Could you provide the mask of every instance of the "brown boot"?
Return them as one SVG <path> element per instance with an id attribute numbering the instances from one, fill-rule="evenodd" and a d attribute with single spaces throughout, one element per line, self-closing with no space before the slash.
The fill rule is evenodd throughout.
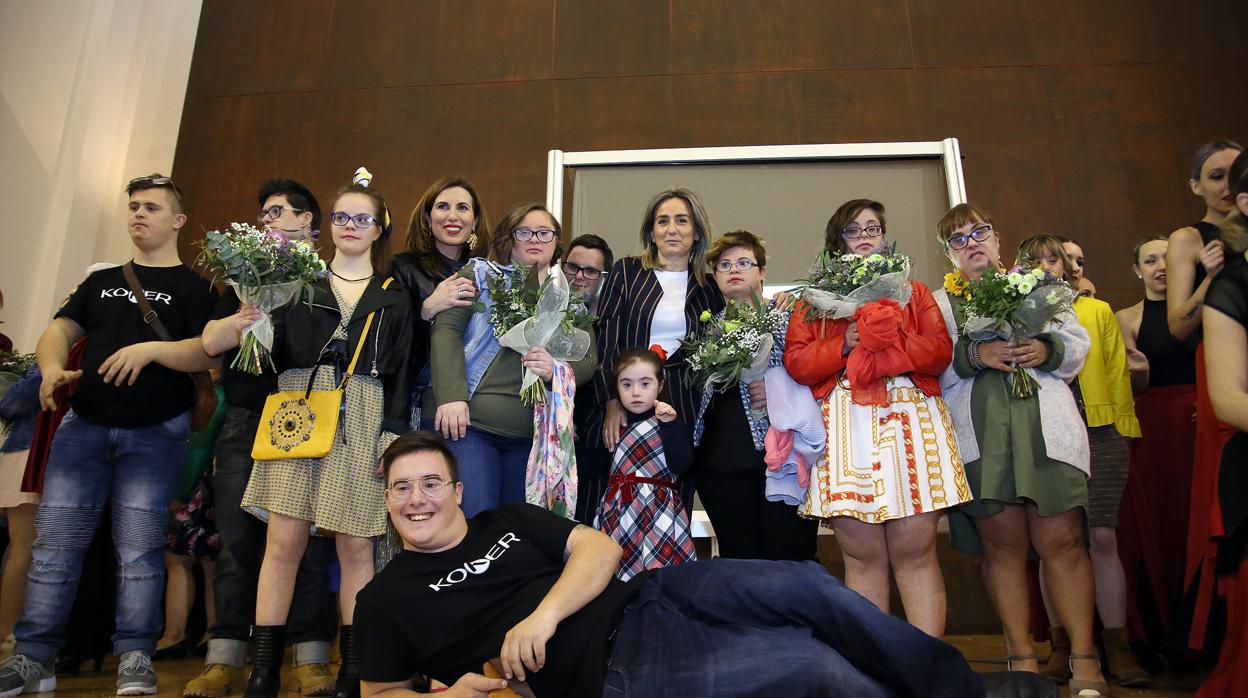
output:
<path id="1" fill-rule="evenodd" d="M 1051 652 L 1048 661 L 1041 669 L 1040 674 L 1063 684 L 1067 683 L 1071 677 L 1069 662 L 1071 650 L 1070 638 L 1063 627 L 1053 627 L 1048 630 L 1050 634 Z"/>
<path id="2" fill-rule="evenodd" d="M 1106 668 L 1108 674 L 1117 680 L 1119 684 L 1125 687 L 1137 687 L 1148 686 L 1151 682 L 1151 676 L 1140 664 L 1130 647 L 1128 630 L 1122 626 L 1117 628 L 1104 628 L 1102 632 L 1102 638 L 1105 650 Z"/>

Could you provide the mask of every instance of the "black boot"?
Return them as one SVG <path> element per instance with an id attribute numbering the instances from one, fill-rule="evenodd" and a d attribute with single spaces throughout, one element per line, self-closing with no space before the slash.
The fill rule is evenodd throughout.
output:
<path id="1" fill-rule="evenodd" d="M 278 698 L 281 688 L 281 671 L 284 654 L 284 625 L 277 626 L 255 626 L 252 633 L 253 649 L 253 666 L 244 691 L 244 698 Z"/>
<path id="2" fill-rule="evenodd" d="M 359 648 L 353 632 L 353 625 L 343 624 L 340 629 L 339 651 L 341 658 L 341 662 L 333 698 L 360 698 L 360 689 Z"/>

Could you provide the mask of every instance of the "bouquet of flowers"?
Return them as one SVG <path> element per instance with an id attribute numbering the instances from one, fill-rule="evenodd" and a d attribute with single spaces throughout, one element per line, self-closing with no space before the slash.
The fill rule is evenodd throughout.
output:
<path id="1" fill-rule="evenodd" d="M 893 299 L 903 306 L 908 302 L 911 290 L 909 279 L 911 263 L 907 256 L 896 253 L 893 243 L 866 257 L 853 254 L 832 255 L 825 250 L 818 258 L 811 275 L 800 288 L 801 297 L 808 307 L 807 319 L 821 318 L 840 319 L 852 316 L 862 305 L 885 298 Z"/>
<path id="2" fill-rule="evenodd" d="M 4 351 L 0 351 L 0 397 L 7 393 L 10 388 L 19 381 L 36 362 L 35 355 Z"/>
<path id="3" fill-rule="evenodd" d="M 327 275 L 327 266 L 309 241 L 292 241 L 277 231 L 263 231 L 248 224 L 234 222 L 226 232 L 211 230 L 199 244 L 202 250 L 195 263 L 213 272 L 214 280 L 221 278 L 234 289 L 240 301 L 254 305 L 261 311 L 261 318 L 245 331 L 241 339 L 239 351 L 230 368 L 259 376 L 265 364 L 274 371 L 271 355 L 274 338 L 274 331 L 270 313 L 302 294 L 310 304 L 313 292 L 311 284 Z"/>
<path id="4" fill-rule="evenodd" d="M 543 347 L 556 360 L 571 362 L 582 360 L 591 345 L 588 329 L 592 327 L 593 318 L 582 301 L 573 302 L 569 284 L 556 263 L 551 265 L 551 272 L 540 286 L 527 283 L 530 269 L 517 263 L 509 270 L 490 261 L 486 283 L 492 303 L 488 314 L 494 333 L 501 345 L 523 355 L 535 347 Z M 544 384 L 534 372 L 525 368 L 520 394 L 524 404 L 529 405 L 546 402 L 547 392 Z M 485 311 L 484 305 L 478 300 L 473 307 L 477 312 Z"/>
<path id="5" fill-rule="evenodd" d="M 781 331 L 785 326 L 785 312 L 770 308 L 755 294 L 750 304 L 729 300 L 723 313 L 716 316 L 705 310 L 700 317 L 701 327 L 695 328 L 685 340 L 683 346 L 689 370 L 685 373 L 685 382 L 690 385 L 700 385 L 705 392 L 725 389 L 739 382 L 749 383 L 762 378 L 767 368 L 774 342 L 773 333 Z"/>
<path id="6" fill-rule="evenodd" d="M 961 330 L 962 335 L 976 341 L 988 341 L 1003 339 L 1011 342 L 1032 338 L 1041 333 L 1046 324 L 1071 306 L 1076 294 L 1072 288 L 1059 278 L 1039 267 L 1027 269 L 1024 262 L 1005 272 L 998 269 L 987 272 L 979 279 L 966 285 L 963 295 L 966 300 L 966 319 Z M 1029 369 L 1017 368 L 1013 375 L 1013 395 L 1017 398 L 1024 398 L 1033 394 L 1039 387 Z"/>

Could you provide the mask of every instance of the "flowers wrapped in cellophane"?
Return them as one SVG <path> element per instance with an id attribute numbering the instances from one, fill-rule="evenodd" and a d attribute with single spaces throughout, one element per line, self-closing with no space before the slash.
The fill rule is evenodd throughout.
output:
<path id="1" fill-rule="evenodd" d="M 310 304 L 312 297 L 312 283 L 328 275 L 327 266 L 309 240 L 289 240 L 278 231 L 264 231 L 248 224 L 234 222 L 227 231 L 210 230 L 199 244 L 202 250 L 195 264 L 213 272 L 214 280 L 221 279 L 234 290 L 241 302 L 256 306 L 261 312 L 261 318 L 245 330 L 241 338 L 238 353 L 230 368 L 258 376 L 266 366 L 275 371 L 271 356 L 274 336 L 271 312 L 283 306 L 302 294 Z"/>
<path id="2" fill-rule="evenodd" d="M 722 390 L 739 382 L 749 383 L 763 378 L 774 343 L 773 333 L 781 331 L 785 326 L 785 312 L 770 307 L 755 294 L 750 304 L 729 300 L 722 314 L 712 315 L 709 310 L 703 312 L 698 326 L 691 332 L 682 345 L 689 370 L 685 374 L 685 382 L 690 385 L 698 385 L 703 392 Z"/>
<path id="3" fill-rule="evenodd" d="M 968 283 L 964 290 L 966 318 L 960 331 L 963 336 L 976 341 L 990 341 L 1001 339 L 1014 343 L 1020 340 L 1033 338 L 1040 334 L 1048 323 L 1070 308 L 1077 292 L 1059 278 L 1039 267 L 1029 268 L 1021 264 L 1006 271 L 995 269 L 987 271 L 980 279 Z M 1012 395 L 1017 398 L 1026 398 L 1040 388 L 1029 368 L 1017 367 L 1012 376 Z"/>
<path id="4" fill-rule="evenodd" d="M 895 252 L 895 244 L 888 244 L 872 255 L 862 256 L 850 253 L 834 255 L 825 251 L 820 254 L 811 274 L 799 288 L 801 298 L 807 307 L 807 319 L 841 319 L 851 317 L 862 305 L 885 298 L 894 300 L 904 307 L 909 299 L 911 291 L 909 280 L 911 265 L 909 257 Z"/>
<path id="5" fill-rule="evenodd" d="M 529 268 L 517 264 L 509 271 L 490 262 L 491 266 L 487 282 L 492 302 L 490 317 L 494 333 L 501 345 L 524 355 L 532 348 L 543 347 L 556 361 L 575 362 L 583 359 L 591 346 L 588 328 L 592 327 L 593 319 L 582 302 L 573 300 L 570 288 L 557 263 L 551 265 L 551 272 L 539 287 L 526 284 L 529 274 Z M 527 367 L 523 376 L 520 395 L 524 404 L 531 405 L 546 402 L 545 383 Z"/>

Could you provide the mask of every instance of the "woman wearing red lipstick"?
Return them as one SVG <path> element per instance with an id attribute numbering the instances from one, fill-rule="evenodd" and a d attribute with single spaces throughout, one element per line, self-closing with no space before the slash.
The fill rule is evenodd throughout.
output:
<path id="1" fill-rule="evenodd" d="M 930 290 L 919 281 L 911 281 L 911 296 L 903 308 L 892 300 L 866 304 L 853 319 L 829 320 L 806 317 L 807 306 L 799 304 L 788 327 L 783 365 L 797 382 L 809 386 L 822 405 L 828 448 L 811 470 L 811 487 L 801 514 L 830 521 L 845 559 L 847 585 L 887 611 L 889 603 L 889 571 L 895 576 L 909 622 L 936 638 L 944 634 L 946 606 L 943 578 L 936 555 L 937 526 L 943 510 L 970 500 L 971 494 L 937 379 L 951 359 L 952 341 Z M 829 255 L 871 255 L 886 243 L 886 227 L 882 203 L 858 198 L 839 206 L 826 225 L 825 250 Z M 875 366 L 869 374 L 859 367 Z"/>
<path id="2" fill-rule="evenodd" d="M 1167 281 L 1167 320 L 1171 334 L 1180 339 L 1200 336 L 1201 310 L 1206 292 L 1226 261 L 1218 226 L 1234 208 L 1227 173 L 1233 161 L 1244 150 L 1239 144 L 1228 140 L 1218 140 L 1203 145 L 1192 157 L 1189 188 L 1204 201 L 1205 213 L 1199 222 L 1172 232 L 1166 255 Z M 1185 580 L 1187 592 L 1175 622 L 1190 648 L 1216 650 L 1216 639 L 1210 632 L 1210 616 L 1214 611 L 1216 546 L 1211 543 L 1212 523 L 1217 520 L 1217 469 L 1222 447 L 1234 432 L 1217 421 L 1209 399 L 1203 348 L 1198 345 L 1196 353 L 1196 436 L 1193 464 Z"/>
<path id="3" fill-rule="evenodd" d="M 1121 504 L 1118 544 L 1129 591 L 1139 590 L 1129 602 L 1128 624 L 1133 634 L 1160 650 L 1171 626 L 1172 614 L 1183 593 L 1195 429 L 1192 418 L 1196 406 L 1195 367 L 1196 335 L 1180 341 L 1170 333 L 1166 320 L 1166 254 L 1169 243 L 1163 236 L 1140 241 L 1132 251 L 1132 269 L 1144 286 L 1144 300 L 1116 314 L 1126 344 L 1136 398 L 1135 407 L 1141 427 L 1141 438 L 1131 440 L 1127 488 Z"/>
<path id="4" fill-rule="evenodd" d="M 394 276 L 411 295 L 413 307 L 416 311 L 412 349 L 413 372 L 411 428 L 418 428 L 421 413 L 434 414 L 436 404 L 423 405 L 431 379 L 429 356 L 429 338 L 434 318 L 445 309 L 472 306 L 477 294 L 473 281 L 458 274 L 469 258 L 486 256 L 488 246 L 489 218 L 473 185 L 463 178 L 445 177 L 436 181 L 424 192 L 412 211 L 406 238 L 407 250 L 394 256 Z"/>
<path id="5" fill-rule="evenodd" d="M 551 382 L 557 363 L 545 349 L 535 348 L 523 356 L 500 345 L 489 318 L 493 302 L 487 280 L 492 275 L 508 284 L 515 263 L 531 269 L 528 283 L 542 283 L 562 251 L 561 226 L 543 206 L 534 203 L 513 207 L 493 231 L 488 259 L 473 258 L 458 274 L 472 282 L 480 295 L 481 312 L 465 306 L 451 307 L 438 315 L 433 325 L 431 339 L 432 390 L 426 393 L 426 404 L 434 409 L 424 412 L 423 428 L 440 432 L 459 461 L 464 488 L 462 508 L 468 516 L 509 503 L 525 501 L 526 466 L 534 439 L 534 409 L 522 403 L 519 392 L 525 367 L 545 381 Z M 594 365 L 593 345 L 583 359 L 570 365 L 578 385 L 590 380 Z"/>

